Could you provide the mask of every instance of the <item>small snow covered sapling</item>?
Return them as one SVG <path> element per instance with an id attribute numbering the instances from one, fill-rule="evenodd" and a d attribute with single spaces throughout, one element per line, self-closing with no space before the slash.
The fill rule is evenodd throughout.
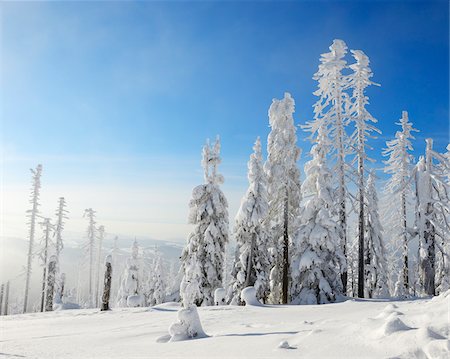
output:
<path id="1" fill-rule="evenodd" d="M 182 304 L 184 306 L 177 312 L 178 321 L 172 324 L 169 328 L 170 342 L 181 341 L 185 340 L 202 338 L 207 337 L 206 333 L 203 330 L 196 306 L 192 301 L 193 297 L 188 296 L 184 296 Z"/>
<path id="2" fill-rule="evenodd" d="M 109 306 L 109 302 L 111 289 L 112 267 L 112 256 L 108 255 L 105 260 L 105 264 L 106 270 L 105 268 L 104 283 L 104 287 L 102 299 L 102 304 L 101 311 L 106 311 L 110 309 Z"/>

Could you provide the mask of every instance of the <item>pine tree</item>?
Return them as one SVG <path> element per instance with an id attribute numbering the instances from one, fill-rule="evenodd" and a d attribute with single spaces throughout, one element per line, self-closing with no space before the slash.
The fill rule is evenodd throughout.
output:
<path id="1" fill-rule="evenodd" d="M 222 287 L 225 246 L 228 241 L 228 204 L 224 195 L 219 186 L 223 181 L 223 176 L 217 173 L 217 167 L 221 162 L 219 137 L 212 148 L 207 141 L 203 149 L 202 165 L 204 169 L 205 184 L 193 188 L 192 198 L 189 204 L 190 209 L 189 218 L 189 223 L 194 225 L 194 230 L 189 234 L 187 245 L 183 251 L 181 259 L 184 275 L 180 287 L 180 294 L 186 307 L 192 304 L 201 305 L 213 305 L 215 289 Z"/>
<path id="2" fill-rule="evenodd" d="M 367 211 L 365 215 L 365 250 L 364 255 L 365 263 L 365 296 L 369 298 L 380 297 L 386 297 L 390 294 L 387 286 L 386 257 L 382 234 L 382 226 L 379 219 L 378 208 L 378 198 L 375 185 L 375 175 L 372 169 L 369 175 L 366 187 L 366 205 Z"/>
<path id="3" fill-rule="evenodd" d="M 123 307 L 127 306 L 127 300 L 129 296 L 138 294 L 139 286 L 139 280 L 138 276 L 139 272 L 139 247 L 136 239 L 135 239 L 132 246 L 131 251 L 131 256 L 127 260 L 126 267 L 122 279 L 117 298 L 117 307 Z"/>
<path id="4" fill-rule="evenodd" d="M 445 157 L 433 151 L 433 141 L 429 137 L 426 141 L 426 150 L 425 157 L 421 157 L 415 169 L 416 197 L 416 228 L 419 239 L 419 278 L 422 292 L 427 295 L 435 295 L 436 291 L 435 279 L 436 273 L 436 247 L 438 246 L 437 237 L 447 241 L 450 230 L 450 225 L 446 222 L 440 224 L 439 217 L 447 216 L 450 209 L 449 203 L 450 201 L 450 189 L 444 177 L 448 172 L 450 165 Z M 446 173 L 441 173 L 440 168 L 433 163 L 433 159 L 440 161 L 446 170 Z"/>
<path id="5" fill-rule="evenodd" d="M 269 300 L 273 303 L 288 303 L 288 298 L 290 257 L 289 248 L 298 225 L 299 208 L 301 199 L 300 184 L 300 173 L 297 165 L 301 152 L 296 144 L 297 139 L 293 116 L 295 104 L 294 100 L 289 93 L 285 93 L 283 100 L 273 99 L 269 112 L 269 119 L 271 130 L 268 137 L 268 158 L 264 167 L 268 181 L 268 188 L 269 207 L 268 222 L 270 234 L 272 240 L 271 247 L 273 267 L 270 274 L 270 288 L 271 292 Z"/>
<path id="6" fill-rule="evenodd" d="M 39 214 L 39 210 L 38 208 L 40 205 L 39 200 L 41 184 L 42 165 L 40 163 L 35 170 L 31 169 L 32 175 L 32 186 L 30 198 L 30 202 L 32 205 L 32 209 L 27 211 L 27 216 L 29 219 L 29 246 L 27 259 L 26 280 L 23 311 L 25 313 L 27 310 L 29 289 L 30 285 L 30 281 L 32 270 L 33 249 L 34 245 L 35 233 L 36 218 Z"/>
<path id="7" fill-rule="evenodd" d="M 332 172 L 327 168 L 325 156 L 329 148 L 327 129 L 323 120 L 318 119 L 317 137 L 311 151 L 312 159 L 305 166 L 306 178 L 302 186 L 303 197 L 305 201 L 300 215 L 301 223 L 296 234 L 296 250 L 294 254 L 295 259 L 292 266 L 293 283 L 292 288 L 292 299 L 293 303 L 310 304 L 321 304 L 335 301 L 337 296 L 342 294 L 343 288 L 341 277 L 341 271 L 345 266 L 345 259 L 340 244 L 340 228 L 335 209 L 332 186 Z"/>
<path id="8" fill-rule="evenodd" d="M 236 219 L 234 230 L 234 237 L 237 241 L 235 260 L 232 275 L 233 298 L 232 302 L 239 302 L 241 292 L 245 287 L 254 286 L 256 290 L 257 297 L 261 302 L 266 302 L 269 293 L 269 265 L 268 250 L 267 246 L 268 238 L 265 222 L 268 213 L 267 182 L 263 167 L 260 140 L 258 136 L 254 146 L 254 152 L 250 157 L 248 164 L 248 173 L 249 187 L 242 200 Z"/>
<path id="9" fill-rule="evenodd" d="M 370 80 L 373 74 L 369 65 L 369 59 L 362 50 L 351 50 L 356 62 L 349 67 L 354 72 L 348 76 L 348 86 L 353 92 L 351 101 L 349 105 L 348 113 L 350 121 L 354 122 L 355 126 L 355 130 L 351 136 L 351 140 L 355 153 L 355 159 L 357 163 L 357 178 L 356 182 L 358 190 L 357 201 L 359 205 L 358 222 L 359 243 L 358 260 L 358 297 L 364 297 L 364 281 L 365 276 L 364 263 L 365 259 L 364 238 L 366 232 L 364 227 L 365 221 L 365 201 L 364 196 L 366 184 L 365 173 L 365 162 L 368 160 L 374 162 L 366 155 L 366 148 L 372 149 L 366 143 L 368 138 L 376 138 L 370 133 L 374 132 L 381 133 L 372 123 L 378 122 L 368 111 L 365 107 L 369 104 L 368 98 L 365 94 L 366 88 L 370 85 L 378 85 Z"/>
<path id="10" fill-rule="evenodd" d="M 412 165 L 413 157 L 409 152 L 414 150 L 410 140 L 414 139 L 412 132 L 418 132 L 418 130 L 414 129 L 408 119 L 408 115 L 407 111 L 402 111 L 402 117 L 398 125 L 402 126 L 402 131 L 397 131 L 394 139 L 386 142 L 387 147 L 383 152 L 383 156 L 389 156 L 389 159 L 384 162 L 386 166 L 384 170 L 387 173 L 392 175 L 385 188 L 385 193 L 388 199 L 388 207 L 385 212 L 391 229 L 390 233 L 394 242 L 401 243 L 403 248 L 402 253 L 403 260 L 402 267 L 402 275 L 398 277 L 401 282 L 396 285 L 399 289 L 397 294 L 400 295 L 408 293 L 410 284 L 409 275 L 408 246 L 409 239 L 407 221 L 407 200 L 413 193 L 410 179 L 412 171 Z M 403 286 L 404 290 L 399 288 Z M 396 251 L 394 246 L 393 251 Z"/>
<path id="11" fill-rule="evenodd" d="M 348 168 L 345 158 L 350 152 L 350 147 L 346 144 L 350 143 L 345 129 L 349 121 L 345 111 L 349 104 L 348 94 L 344 91 L 348 86 L 348 79 L 342 73 L 346 66 L 346 62 L 344 58 L 347 52 L 347 47 L 344 41 L 336 39 L 329 48 L 332 51 L 321 55 L 319 68 L 313 78 L 318 81 L 318 89 L 313 93 L 320 98 L 314 105 L 315 119 L 321 118 L 324 121 L 325 125 L 330 127 L 331 148 L 330 149 L 335 158 L 333 172 L 338 184 L 336 190 L 335 203 L 339 217 L 341 245 L 345 258 L 347 258 L 347 216 L 346 203 L 348 196 L 348 192 L 346 186 L 346 175 Z M 342 280 L 344 293 L 347 293 L 347 277 L 346 260 L 342 269 Z M 309 129 L 314 133 L 318 129 L 313 127 Z"/>
<path id="12" fill-rule="evenodd" d="M 94 245 L 96 234 L 96 223 L 95 218 L 96 212 L 91 208 L 86 209 L 83 216 L 87 218 L 89 222 L 87 230 L 87 237 L 88 241 L 87 246 L 87 251 L 89 259 L 89 269 L 88 290 L 88 306 L 92 308 L 93 302 L 93 289 L 94 267 Z"/>

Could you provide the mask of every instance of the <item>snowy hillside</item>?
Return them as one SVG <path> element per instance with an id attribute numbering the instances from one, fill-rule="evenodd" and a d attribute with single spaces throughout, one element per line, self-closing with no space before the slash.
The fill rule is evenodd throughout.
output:
<path id="1" fill-rule="evenodd" d="M 167 357 L 182 358 L 288 358 L 292 357 L 311 358 L 413 358 L 436 359 L 449 357 L 449 328 L 450 290 L 443 295 L 430 299 L 394 302 L 367 300 L 349 300 L 342 303 L 322 305 L 246 307 L 230 306 L 198 308 L 204 330 L 210 336 L 202 339 L 169 343 L 165 342 L 170 324 L 176 321 L 178 303 L 168 303 L 151 308 L 131 308 L 102 312 L 95 310 L 75 310 L 15 315 L 1 318 L 1 343 L 0 356 L 13 357 L 50 358 L 159 358 Z"/>

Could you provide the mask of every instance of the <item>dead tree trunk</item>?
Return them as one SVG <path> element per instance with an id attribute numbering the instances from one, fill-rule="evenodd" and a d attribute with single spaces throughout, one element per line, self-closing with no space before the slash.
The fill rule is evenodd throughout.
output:
<path id="1" fill-rule="evenodd" d="M 112 266 L 110 261 L 106 261 L 106 267 L 104 281 L 104 287 L 102 299 L 102 304 L 101 311 L 106 311 L 110 309 L 109 306 L 109 302 L 111 289 L 112 273 Z"/>
<path id="2" fill-rule="evenodd" d="M 3 312 L 2 308 L 3 310 L 3 305 L 4 289 L 4 284 L 1 285 L 0 294 L 0 316 L 1 316 Z"/>
<path id="3" fill-rule="evenodd" d="M 54 255 L 50 258 L 48 267 L 47 286 L 47 291 L 45 307 L 45 311 L 52 311 L 53 309 L 53 300 L 55 283 L 56 275 L 57 263 L 57 259 Z"/>

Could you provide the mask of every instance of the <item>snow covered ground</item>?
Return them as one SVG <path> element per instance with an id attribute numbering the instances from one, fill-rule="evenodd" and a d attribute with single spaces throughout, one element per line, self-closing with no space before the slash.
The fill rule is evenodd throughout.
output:
<path id="1" fill-rule="evenodd" d="M 0 357 L 12 358 L 182 358 L 384 358 L 449 358 L 450 291 L 439 297 L 409 301 L 350 300 L 337 304 L 301 306 L 239 306 L 203 307 L 198 310 L 204 330 L 210 337 L 180 342 L 166 342 L 169 326 L 176 321 L 179 303 L 168 303 L 151 308 L 138 308 L 116 309 L 106 313 L 95 310 L 72 310 L 1 317 Z"/>

